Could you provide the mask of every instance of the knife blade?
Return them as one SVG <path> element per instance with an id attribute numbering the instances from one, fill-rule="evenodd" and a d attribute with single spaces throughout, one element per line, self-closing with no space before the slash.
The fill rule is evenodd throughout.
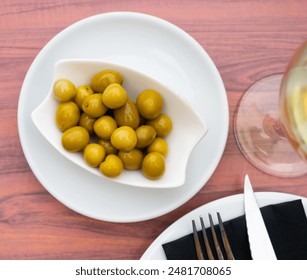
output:
<path id="1" fill-rule="evenodd" d="M 277 259 L 267 230 L 260 210 L 250 181 L 248 175 L 246 175 L 244 185 L 244 205 L 248 236 L 252 258 L 255 260 L 275 260 Z"/>

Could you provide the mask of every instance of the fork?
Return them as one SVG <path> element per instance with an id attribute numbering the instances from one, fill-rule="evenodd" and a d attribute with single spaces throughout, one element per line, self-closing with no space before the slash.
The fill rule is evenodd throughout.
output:
<path id="1" fill-rule="evenodd" d="M 219 225 L 219 229 L 221 234 L 224 248 L 226 252 L 226 258 L 229 260 L 233 260 L 235 259 L 233 255 L 232 251 L 223 223 L 219 212 L 217 212 L 217 216 Z M 214 247 L 215 250 L 219 260 L 224 260 L 224 256 L 222 252 L 221 247 L 218 241 L 214 227 L 213 219 L 212 218 L 211 214 L 208 214 L 210 223 L 210 227 L 213 239 Z M 195 220 L 192 220 L 193 233 L 193 237 L 197 255 L 198 260 L 204 260 L 204 256 L 198 235 Z M 209 261 L 210 260 L 214 260 L 214 258 L 210 244 L 207 235 L 205 227 L 205 225 L 203 217 L 200 217 L 201 228 L 202 230 L 202 235 Z"/>

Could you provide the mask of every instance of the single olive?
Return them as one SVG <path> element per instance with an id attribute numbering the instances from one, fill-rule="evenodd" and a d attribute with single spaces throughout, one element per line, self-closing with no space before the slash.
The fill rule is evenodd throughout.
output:
<path id="1" fill-rule="evenodd" d="M 134 130 L 130 127 L 128 126 L 123 126 L 116 129 L 115 129 L 111 136 L 111 142 L 114 147 L 119 150 L 127 151 L 131 150 L 136 146 L 137 140 L 136 134 Z"/>
<path id="2" fill-rule="evenodd" d="M 136 132 L 137 140 L 136 148 L 144 148 L 150 145 L 155 139 L 157 133 L 153 127 L 149 125 L 143 125 L 139 127 L 138 127 L 135 132 Z"/>
<path id="3" fill-rule="evenodd" d="M 98 143 L 99 145 L 103 146 L 106 152 L 106 155 L 113 154 L 117 154 L 118 152 L 118 150 L 112 145 L 110 140 L 100 139 L 99 138 Z"/>
<path id="4" fill-rule="evenodd" d="M 98 93 L 90 95 L 83 101 L 82 107 L 83 111 L 92 118 L 96 118 L 100 117 L 106 113 L 107 109 L 104 105 L 102 101 L 102 94 Z"/>
<path id="5" fill-rule="evenodd" d="M 121 160 L 117 155 L 111 154 L 109 155 L 107 155 L 106 159 L 100 164 L 99 168 L 101 173 L 108 177 L 114 177 L 119 176 L 122 172 L 124 168 L 124 166 Z"/>
<path id="6" fill-rule="evenodd" d="M 78 124 L 80 116 L 80 111 L 78 107 L 75 103 L 71 101 L 67 101 L 67 102 L 62 103 L 57 107 L 56 114 L 56 124 L 58 128 L 62 131 L 64 131 Z"/>
<path id="7" fill-rule="evenodd" d="M 172 120 L 167 115 L 163 114 L 161 114 L 156 118 L 147 122 L 147 124 L 153 126 L 155 129 L 157 133 L 157 136 L 162 137 L 166 137 L 171 131 L 173 126 L 172 124 Z"/>
<path id="8" fill-rule="evenodd" d="M 106 153 L 104 148 L 100 145 L 96 143 L 89 143 L 85 148 L 83 153 L 84 159 L 87 164 L 92 167 L 96 167 L 100 165 L 101 162 L 105 159 Z"/>
<path id="9" fill-rule="evenodd" d="M 62 135 L 62 144 L 63 146 L 67 151 L 74 152 L 80 151 L 84 149 L 89 142 L 90 138 L 88 131 L 83 127 L 79 126 L 74 126 L 74 127 L 67 129 Z"/>
<path id="10" fill-rule="evenodd" d="M 75 85 L 69 80 L 67 79 L 59 79 L 54 83 L 53 88 L 54 97 L 59 101 L 61 102 L 65 102 L 73 99 L 76 95 L 76 89 Z"/>
<path id="11" fill-rule="evenodd" d="M 114 109 L 115 109 L 119 108 L 125 104 L 127 98 L 127 94 L 125 90 L 120 84 L 117 84 L 113 83 L 115 84 L 110 84 L 104 91 L 102 95 L 102 100 L 104 104 L 107 108 Z"/>
<path id="12" fill-rule="evenodd" d="M 111 116 L 105 115 L 95 121 L 94 126 L 94 128 L 95 134 L 99 137 L 103 139 L 110 139 L 111 136 L 113 132 L 117 127 L 117 124 L 115 120 Z"/>
<path id="13" fill-rule="evenodd" d="M 159 116 L 162 110 L 163 104 L 163 100 L 161 96 L 157 91 L 153 90 L 147 90 L 143 91 L 137 96 L 136 103 L 140 115 L 147 119 L 153 119 Z"/>
<path id="14" fill-rule="evenodd" d="M 160 178 L 164 175 L 165 171 L 165 159 L 163 155 L 157 152 L 149 152 L 144 158 L 142 164 L 142 171 L 145 177 L 155 180 Z"/>
<path id="15" fill-rule="evenodd" d="M 111 70 L 105 70 L 95 74 L 91 79 L 90 85 L 95 92 L 98 92 L 103 93 L 107 86 L 113 83 L 122 84 L 123 80 L 123 78 L 121 74 L 119 72 Z"/>
<path id="16" fill-rule="evenodd" d="M 93 90 L 92 89 L 89 85 L 84 85 L 77 87 L 76 91 L 76 95 L 74 99 L 74 101 L 78 106 L 81 110 L 83 102 L 87 96 L 94 94 Z"/>
<path id="17" fill-rule="evenodd" d="M 123 106 L 119 108 L 114 110 L 114 117 L 119 127 L 120 126 L 129 126 L 134 129 L 138 127 L 140 122 L 140 118 L 138 110 L 136 106 L 133 101 L 129 98 L 127 98 L 126 102 Z"/>
<path id="18" fill-rule="evenodd" d="M 168 144 L 166 140 L 160 137 L 156 137 L 152 144 L 147 148 L 147 152 L 158 152 L 165 156 L 168 154 Z"/>
<path id="19" fill-rule="evenodd" d="M 97 119 L 89 117 L 86 113 L 82 113 L 79 120 L 79 125 L 87 129 L 90 134 L 93 134 L 94 130 L 94 124 L 96 120 Z"/>
<path id="20" fill-rule="evenodd" d="M 133 149 L 130 151 L 126 151 L 128 152 L 123 151 L 119 151 L 118 155 L 119 157 L 122 161 L 124 165 L 124 168 L 128 170 L 136 170 L 141 168 L 141 166 L 143 158 L 143 154 L 141 150 L 137 149 Z"/>

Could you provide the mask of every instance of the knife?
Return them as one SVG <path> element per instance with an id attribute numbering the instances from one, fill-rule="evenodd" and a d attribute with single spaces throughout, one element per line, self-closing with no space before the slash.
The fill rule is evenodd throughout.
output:
<path id="1" fill-rule="evenodd" d="M 253 260 L 275 260 L 277 259 L 267 230 L 261 213 L 250 181 L 248 175 L 246 175 L 244 185 L 244 201 L 245 213 L 247 228 L 248 236 L 250 247 L 251 253 Z"/>

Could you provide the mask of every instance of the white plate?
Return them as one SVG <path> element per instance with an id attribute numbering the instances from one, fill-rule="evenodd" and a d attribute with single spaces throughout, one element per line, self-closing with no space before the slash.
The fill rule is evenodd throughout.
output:
<path id="1" fill-rule="evenodd" d="M 116 222 L 131 222 L 147 220 L 167 213 L 182 205 L 197 193 L 208 180 L 216 168 L 223 153 L 227 138 L 229 121 L 228 102 L 223 82 L 213 62 L 201 46 L 188 34 L 174 25 L 163 20 L 148 15 L 126 12 L 118 12 L 98 15 L 80 21 L 68 27 L 52 39 L 41 51 L 32 64 L 25 78 L 20 94 L 18 110 L 18 126 L 21 143 L 27 160 L 35 175 L 45 188 L 57 199 L 68 207 L 81 214 L 101 220 Z M 191 102 L 200 115 L 206 120 L 209 130 L 208 134 L 198 145 L 191 154 L 188 164 L 185 184 L 178 189 L 142 189 L 106 182 L 102 184 L 101 179 L 75 165 L 58 153 L 52 147 L 37 130 L 31 120 L 31 112 L 40 104 L 47 94 L 52 82 L 54 65 L 60 59 L 99 59 L 130 66 L 151 76 L 173 89 Z"/>
<path id="2" fill-rule="evenodd" d="M 191 221 L 193 219 L 197 220 L 201 214 L 204 218 L 207 225 L 209 220 L 206 221 L 206 215 L 209 213 L 213 213 L 220 212 L 224 222 L 225 221 L 244 215 L 244 194 L 239 194 L 216 200 L 195 209 L 176 221 L 158 236 L 145 252 L 141 258 L 143 260 L 165 260 L 166 257 L 162 247 L 162 244 L 172 241 L 191 233 L 192 229 Z M 274 192 L 256 192 L 256 196 L 259 206 L 260 207 L 272 204 L 280 203 L 297 199 L 302 199 L 305 211 L 307 214 L 307 199 L 303 197 L 290 194 Z"/>

